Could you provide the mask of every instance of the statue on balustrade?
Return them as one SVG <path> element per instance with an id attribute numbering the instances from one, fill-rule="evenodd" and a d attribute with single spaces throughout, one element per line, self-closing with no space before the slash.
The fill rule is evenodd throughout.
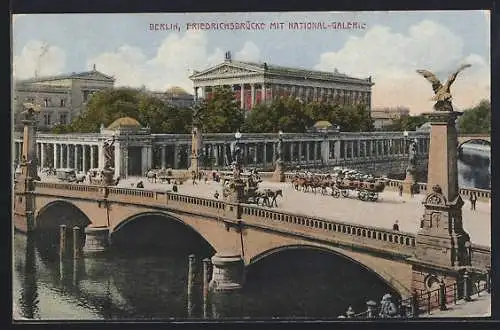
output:
<path id="1" fill-rule="evenodd" d="M 391 299 L 393 297 L 389 294 L 385 294 L 382 299 L 381 302 L 380 308 L 379 317 L 384 318 L 388 318 L 395 317 L 397 314 L 397 309 L 395 304 L 394 304 Z"/>
<path id="2" fill-rule="evenodd" d="M 407 170 L 408 171 L 415 171 L 417 160 L 417 151 L 416 147 L 417 141 L 416 139 L 410 144 L 408 154 L 409 152 L 409 164 Z"/>
<path id="3" fill-rule="evenodd" d="M 436 102 L 433 108 L 437 111 L 453 111 L 452 102 L 452 96 L 450 90 L 451 85 L 453 84 L 458 74 L 465 69 L 472 66 L 469 64 L 464 64 L 455 72 L 451 75 L 444 85 L 440 81 L 433 73 L 427 70 L 417 70 L 417 72 L 429 81 L 432 85 L 433 90 L 435 94 L 432 100 Z"/>
<path id="4" fill-rule="evenodd" d="M 114 136 L 112 139 L 108 139 L 104 141 L 103 145 L 104 157 L 104 168 L 109 170 L 112 166 L 112 161 L 114 150 L 113 146 L 115 141 L 115 140 Z"/>

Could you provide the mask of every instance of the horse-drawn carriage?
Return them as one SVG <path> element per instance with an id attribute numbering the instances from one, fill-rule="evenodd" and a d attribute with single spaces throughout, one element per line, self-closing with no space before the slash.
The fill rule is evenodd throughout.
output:
<path id="1" fill-rule="evenodd" d="M 344 179 L 340 179 L 336 181 L 332 191 L 332 196 L 339 198 L 341 194 L 344 197 L 348 197 L 351 191 L 356 192 L 359 199 L 363 201 L 377 201 L 380 193 L 384 191 L 385 185 L 385 181 L 380 179 L 369 180 L 367 181 L 362 180 Z"/>
<path id="2" fill-rule="evenodd" d="M 190 178 L 188 174 L 181 175 L 183 174 L 174 175 L 172 169 L 150 169 L 144 174 L 150 183 L 156 183 L 158 180 L 162 183 L 167 183 L 182 184 Z"/>

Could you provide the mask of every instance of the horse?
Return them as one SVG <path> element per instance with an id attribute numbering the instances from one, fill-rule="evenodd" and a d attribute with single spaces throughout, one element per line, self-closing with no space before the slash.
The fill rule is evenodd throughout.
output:
<path id="1" fill-rule="evenodd" d="M 283 197 L 282 190 L 283 189 L 279 189 L 275 191 L 274 191 L 270 189 L 266 189 L 263 191 L 259 192 L 259 196 L 262 200 L 262 205 L 271 207 L 275 206 L 277 207 L 278 205 L 276 200 L 278 196 L 279 196 Z"/>

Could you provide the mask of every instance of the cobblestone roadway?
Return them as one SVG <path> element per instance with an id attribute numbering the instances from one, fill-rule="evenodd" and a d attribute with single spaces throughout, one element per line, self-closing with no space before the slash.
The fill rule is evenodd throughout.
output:
<path id="1" fill-rule="evenodd" d="M 417 195 L 413 198 L 406 196 L 400 197 L 397 192 L 387 191 L 381 193 L 377 202 L 362 202 L 353 195 L 347 198 L 335 198 L 329 195 L 325 195 L 295 191 L 290 183 L 277 183 L 263 181 L 259 188 L 283 188 L 284 199 L 278 198 L 278 208 L 291 212 L 321 217 L 353 223 L 380 227 L 391 228 L 395 220 L 399 220 L 399 226 L 401 231 L 416 233 L 424 210 L 422 203 L 423 195 Z M 463 217 L 464 227 L 471 237 L 472 243 L 491 246 L 491 230 L 490 226 L 491 218 L 490 202 L 477 202 L 476 211 L 470 211 L 470 202 L 466 201 L 463 207 Z M 209 198 L 213 198 L 216 189 L 221 196 L 222 186 L 212 181 L 202 182 L 193 186 L 190 180 L 179 186 L 179 193 Z M 142 179 L 146 189 L 163 190 L 172 189 L 170 184 L 150 183 L 144 178 L 128 178 L 120 182 L 119 187 L 130 187 Z"/>

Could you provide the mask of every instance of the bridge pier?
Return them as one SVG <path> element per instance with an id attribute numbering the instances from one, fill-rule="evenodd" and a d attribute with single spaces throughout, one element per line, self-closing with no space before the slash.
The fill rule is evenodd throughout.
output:
<path id="1" fill-rule="evenodd" d="M 101 254 L 107 251 L 109 247 L 109 228 L 105 227 L 86 227 L 85 230 L 85 244 L 83 250 L 84 254 L 87 255 Z"/>
<path id="2" fill-rule="evenodd" d="M 212 279 L 209 285 L 213 291 L 229 291 L 238 290 L 242 288 L 244 281 L 244 262 L 242 258 L 239 254 L 225 253 L 217 254 L 211 258 L 213 266 Z"/>

